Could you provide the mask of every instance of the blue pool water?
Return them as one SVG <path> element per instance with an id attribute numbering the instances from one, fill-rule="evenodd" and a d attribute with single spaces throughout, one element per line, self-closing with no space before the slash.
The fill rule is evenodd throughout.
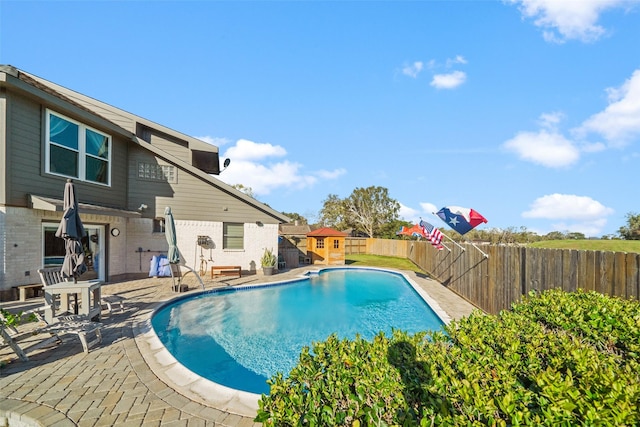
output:
<path id="1" fill-rule="evenodd" d="M 269 285 L 221 290 L 178 299 L 160 308 L 153 316 L 151 322 L 156 333 L 165 346 L 180 363 L 200 376 L 231 388 L 259 394 L 270 392 L 266 381 L 277 372 L 288 373 L 297 363 L 301 349 L 336 333 L 340 338 L 355 338 L 357 333 L 369 340 L 381 330 L 390 335 L 393 328 L 413 333 L 420 331 L 441 329 L 443 322 L 400 274 L 378 270 L 342 268 L 324 270 L 305 279 L 278 285 Z"/>

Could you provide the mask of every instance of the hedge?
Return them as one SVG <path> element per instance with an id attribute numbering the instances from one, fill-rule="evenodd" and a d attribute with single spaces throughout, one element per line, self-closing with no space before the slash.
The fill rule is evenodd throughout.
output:
<path id="1" fill-rule="evenodd" d="M 279 372 L 269 380 L 270 394 L 261 396 L 256 420 L 266 426 L 358 426 L 362 425 L 443 426 L 595 425 L 616 426 L 640 424 L 640 306 L 638 302 L 609 297 L 592 292 L 567 293 L 555 290 L 530 295 L 520 303 L 496 316 L 486 316 L 479 311 L 436 332 L 409 334 L 395 329 L 390 337 L 381 332 L 371 341 L 357 337 L 351 340 L 331 336 L 325 341 L 303 349 L 298 363 L 287 376 Z"/>

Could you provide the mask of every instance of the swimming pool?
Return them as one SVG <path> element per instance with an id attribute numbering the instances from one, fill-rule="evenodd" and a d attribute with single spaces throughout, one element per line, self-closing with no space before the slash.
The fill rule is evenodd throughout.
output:
<path id="1" fill-rule="evenodd" d="M 296 364 L 302 347 L 324 340 L 334 332 L 341 338 L 353 338 L 358 334 L 368 339 L 373 338 L 380 330 L 390 334 L 393 328 L 411 332 L 439 329 L 444 323 L 402 274 L 374 269 L 352 268 L 333 268 L 323 270 L 306 278 L 285 283 L 227 288 L 176 299 L 158 309 L 150 320 L 154 331 L 167 349 L 182 365 L 202 377 L 231 388 L 257 394 L 269 392 L 266 380 L 277 372 L 287 373 Z"/>

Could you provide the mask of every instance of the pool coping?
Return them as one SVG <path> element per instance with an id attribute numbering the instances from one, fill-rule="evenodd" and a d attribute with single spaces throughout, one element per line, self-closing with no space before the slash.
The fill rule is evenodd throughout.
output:
<path id="1" fill-rule="evenodd" d="M 178 295 L 165 301 L 156 303 L 143 318 L 133 325 L 135 341 L 143 358 L 153 373 L 168 386 L 186 397 L 201 404 L 244 417 L 254 418 L 259 407 L 258 402 L 262 395 L 230 388 L 202 377 L 182 365 L 164 346 L 151 325 L 151 319 L 158 309 L 179 299 L 189 298 L 199 294 L 217 292 L 224 292 L 227 288 L 217 288 L 219 289 L 201 291 L 196 294 Z M 295 277 L 279 281 L 272 281 L 256 284 L 244 284 L 231 287 L 237 290 L 264 287 L 280 286 L 289 283 L 308 279 L 310 274 L 319 274 L 322 270 L 337 269 L 362 269 L 388 272 L 402 276 L 435 313 L 445 325 L 450 323 L 451 317 L 441 308 L 440 304 L 423 289 L 410 277 L 402 271 L 373 267 L 324 266 L 305 270 Z"/>

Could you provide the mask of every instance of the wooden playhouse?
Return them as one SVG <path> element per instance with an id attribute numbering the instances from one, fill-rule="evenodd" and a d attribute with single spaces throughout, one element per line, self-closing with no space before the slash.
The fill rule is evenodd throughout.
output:
<path id="1" fill-rule="evenodd" d="M 323 227 L 307 233 L 307 255 L 311 260 L 311 264 L 334 265 L 345 265 L 345 239 L 347 234 L 331 228 Z"/>

